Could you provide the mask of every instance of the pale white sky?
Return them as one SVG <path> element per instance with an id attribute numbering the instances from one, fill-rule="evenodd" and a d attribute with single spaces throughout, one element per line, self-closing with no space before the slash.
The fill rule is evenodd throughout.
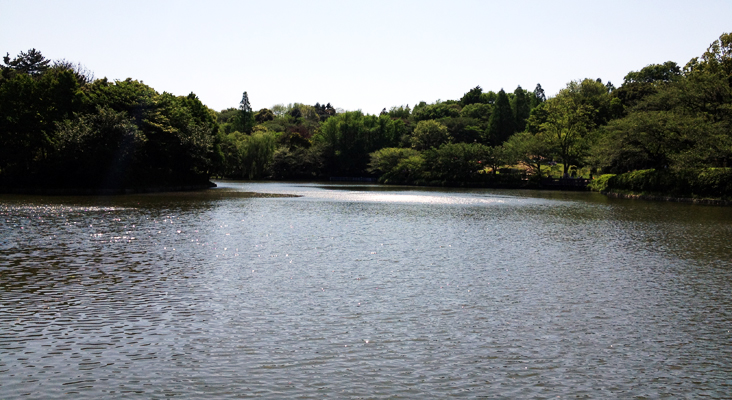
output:
<path id="1" fill-rule="evenodd" d="M 280 103 L 330 103 L 335 107 L 377 114 L 383 107 L 458 98 L 477 84 L 485 90 L 514 90 L 518 84 L 531 91 L 539 82 L 551 96 L 572 80 L 600 77 L 619 86 L 626 72 L 670 60 L 683 66 L 690 58 L 701 55 L 712 41 L 732 29 L 732 0 L 662 1 L 469 1 L 465 0 L 317 1 L 64 1 L 0 0 L 0 52 L 12 55 L 35 47 L 48 58 L 81 62 L 99 78 L 141 80 L 158 91 L 184 95 L 194 91 L 206 105 L 217 110 L 238 106 L 243 91 L 247 91 L 254 110 Z"/>

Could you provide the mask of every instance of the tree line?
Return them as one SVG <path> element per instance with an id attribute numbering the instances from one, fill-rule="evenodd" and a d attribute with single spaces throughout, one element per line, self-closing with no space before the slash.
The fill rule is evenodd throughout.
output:
<path id="1" fill-rule="evenodd" d="M 672 61 L 649 65 L 627 74 L 619 87 L 599 79 L 583 79 L 570 82 L 553 97 L 548 98 L 539 84 L 531 91 L 518 87 L 513 91 L 484 91 L 480 86 L 470 89 L 459 99 L 394 107 L 375 115 L 366 115 L 358 111 L 343 112 L 330 106 L 297 104 L 281 105 L 255 112 L 249 109 L 246 93 L 240 107 L 219 112 L 219 121 L 224 128 L 223 149 L 225 162 L 235 160 L 222 175 L 235 178 L 316 179 L 338 176 L 377 176 L 381 182 L 408 183 L 525 185 L 547 176 L 550 164 L 558 166 L 563 176 L 584 174 L 588 179 L 604 173 L 619 174 L 641 170 L 663 171 L 689 176 L 689 171 L 719 170 L 726 174 L 732 155 L 732 34 L 723 34 L 702 55 L 691 60 L 683 67 Z"/>
<path id="2" fill-rule="evenodd" d="M 553 97 L 547 97 L 539 83 L 533 90 L 485 91 L 477 85 L 458 99 L 385 108 L 378 116 L 338 109 L 329 103 L 277 105 L 254 111 L 245 91 L 238 107 L 216 112 L 203 105 L 194 94 L 182 97 L 158 92 L 138 81 L 95 80 L 82 67 L 63 60 L 51 62 L 34 49 L 3 61 L 0 84 L 0 183 L 7 185 L 34 184 L 105 186 L 167 184 L 219 177 L 239 179 L 326 179 L 330 177 L 376 177 L 380 182 L 497 185 L 519 186 L 538 182 L 547 175 L 549 165 L 560 167 L 562 176 L 616 174 L 647 169 L 669 174 L 681 171 L 726 171 L 732 154 L 732 35 L 724 34 L 702 54 L 681 67 L 672 61 L 650 65 L 628 73 L 619 87 L 596 78 L 571 81 Z"/>

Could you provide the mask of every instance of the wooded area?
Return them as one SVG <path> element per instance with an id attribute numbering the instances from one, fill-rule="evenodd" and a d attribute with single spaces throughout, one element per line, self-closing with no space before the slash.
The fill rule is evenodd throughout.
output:
<path id="1" fill-rule="evenodd" d="M 34 48 L 13 58 L 5 55 L 0 76 L 0 187 L 51 187 L 118 188 L 206 183 L 212 177 L 240 179 L 327 179 L 331 177 L 374 177 L 385 183 L 496 186 L 540 186 L 541 177 L 554 176 L 594 178 L 602 174 L 622 174 L 634 171 L 656 170 L 652 192 L 725 197 L 732 195 L 732 174 L 728 166 L 732 156 L 732 34 L 724 34 L 702 54 L 681 67 L 672 61 L 650 65 L 628 73 L 619 87 L 598 78 L 571 81 L 553 97 L 547 97 L 539 83 L 532 91 L 519 86 L 512 91 L 484 91 L 479 85 L 467 91 L 460 99 L 396 106 L 375 115 L 337 109 L 329 103 L 277 105 L 254 112 L 245 91 L 238 107 L 217 112 L 203 105 L 194 93 L 182 97 L 159 92 L 137 80 L 111 81 L 96 79 L 79 64 L 46 59 Z M 605 178 L 602 189 L 613 189 L 612 183 L 626 180 Z M 692 183 L 665 187 L 662 183 L 682 179 Z M 713 182 L 704 184 L 703 176 L 715 176 Z"/>

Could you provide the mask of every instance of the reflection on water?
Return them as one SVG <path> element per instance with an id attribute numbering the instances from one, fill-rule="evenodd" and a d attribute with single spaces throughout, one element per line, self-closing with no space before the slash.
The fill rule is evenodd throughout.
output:
<path id="1" fill-rule="evenodd" d="M 727 208 L 621 200 L 585 193 L 407 188 L 353 184 L 323 185 L 221 182 L 218 189 L 198 193 L 141 195 L 101 198 L 0 196 L 0 398 L 157 398 L 162 397 L 209 398 L 480 397 L 729 397 L 732 372 L 732 287 L 732 214 Z M 252 196 L 253 192 L 300 197 Z"/>

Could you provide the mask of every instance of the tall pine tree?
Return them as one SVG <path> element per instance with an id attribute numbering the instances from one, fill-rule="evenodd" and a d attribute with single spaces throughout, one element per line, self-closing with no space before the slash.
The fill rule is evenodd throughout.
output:
<path id="1" fill-rule="evenodd" d="M 232 125 L 234 130 L 243 133 L 250 134 L 255 123 L 254 113 L 250 104 L 247 92 L 245 91 L 239 106 L 239 110 L 237 116 L 235 117 Z"/>
<path id="2" fill-rule="evenodd" d="M 537 85 L 533 92 L 533 95 L 531 99 L 531 107 L 532 109 L 536 107 L 540 104 L 546 101 L 546 96 L 544 91 L 540 84 L 537 83 Z"/>

